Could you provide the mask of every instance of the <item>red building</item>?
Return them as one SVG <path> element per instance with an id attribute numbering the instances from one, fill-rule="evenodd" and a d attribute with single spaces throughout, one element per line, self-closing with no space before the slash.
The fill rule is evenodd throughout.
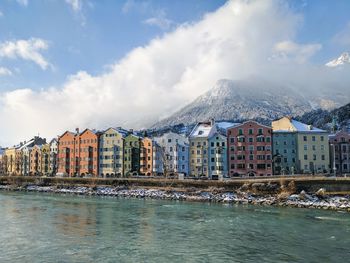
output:
<path id="1" fill-rule="evenodd" d="M 74 176 L 82 176 L 87 175 L 98 176 L 98 134 L 92 130 L 86 129 L 80 134 L 77 128 L 77 133 L 73 133 L 68 131 L 58 138 L 58 173 L 63 175 Z"/>
<path id="2" fill-rule="evenodd" d="M 268 176 L 272 175 L 272 128 L 253 121 L 248 121 L 244 123 L 227 129 L 228 147 L 228 168 L 230 176 Z"/>

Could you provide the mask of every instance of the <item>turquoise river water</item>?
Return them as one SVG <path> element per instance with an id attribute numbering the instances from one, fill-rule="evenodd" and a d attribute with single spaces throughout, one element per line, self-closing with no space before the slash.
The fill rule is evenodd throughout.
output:
<path id="1" fill-rule="evenodd" d="M 350 214 L 338 212 L 309 209 L 285 208 L 182 202 L 156 200 L 124 199 L 101 197 L 87 197 L 67 195 L 22 193 L 18 192 L 0 192 L 0 263 L 7 262 L 164 262 L 342 262 L 350 262 Z"/>

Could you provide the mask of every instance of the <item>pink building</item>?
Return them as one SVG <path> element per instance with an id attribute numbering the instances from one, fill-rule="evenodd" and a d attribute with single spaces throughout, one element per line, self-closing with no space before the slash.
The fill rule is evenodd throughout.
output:
<path id="1" fill-rule="evenodd" d="M 253 121 L 248 121 L 244 123 L 227 129 L 228 149 L 228 168 L 230 176 L 268 176 L 272 175 L 272 128 Z"/>
<path id="2" fill-rule="evenodd" d="M 350 173 L 350 135 L 348 132 L 344 131 L 338 131 L 337 133 L 329 135 L 330 153 L 330 157 L 331 169 L 334 174 L 334 169 L 337 174 L 345 174 Z"/>

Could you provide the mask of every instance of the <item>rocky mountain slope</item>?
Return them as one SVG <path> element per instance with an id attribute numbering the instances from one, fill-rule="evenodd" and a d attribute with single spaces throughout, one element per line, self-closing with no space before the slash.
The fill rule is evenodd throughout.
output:
<path id="1" fill-rule="evenodd" d="M 270 83 L 263 80 L 235 81 L 231 80 L 219 80 L 213 88 L 171 116 L 153 125 L 152 128 L 157 128 L 176 125 L 182 123 L 186 125 L 213 118 L 217 120 L 233 120 L 237 121 L 251 119 L 273 120 L 282 116 L 287 115 L 298 116 L 319 107 L 328 109 L 333 108 L 338 104 L 335 101 L 327 99 L 321 96 L 306 97 L 291 87 Z"/>
<path id="2" fill-rule="evenodd" d="M 343 129 L 341 128 L 350 129 L 350 103 L 349 103 L 341 107 L 330 111 L 320 109 L 314 110 L 303 115 L 297 118 L 301 121 L 308 124 L 312 124 L 313 126 L 331 131 L 334 125 L 336 129 Z"/>

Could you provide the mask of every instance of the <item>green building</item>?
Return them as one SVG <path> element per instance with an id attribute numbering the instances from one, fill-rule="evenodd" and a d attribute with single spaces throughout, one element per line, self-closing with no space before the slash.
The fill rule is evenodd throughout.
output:
<path id="1" fill-rule="evenodd" d="M 142 138 L 132 133 L 130 133 L 125 137 L 124 142 L 124 174 L 125 176 L 138 175 L 140 172 L 140 162 L 141 144 Z"/>
<path id="2" fill-rule="evenodd" d="M 296 132 L 281 131 L 273 132 L 273 164 L 274 174 L 279 175 L 295 174 L 300 172 L 299 162 L 297 160 L 297 136 Z"/>

